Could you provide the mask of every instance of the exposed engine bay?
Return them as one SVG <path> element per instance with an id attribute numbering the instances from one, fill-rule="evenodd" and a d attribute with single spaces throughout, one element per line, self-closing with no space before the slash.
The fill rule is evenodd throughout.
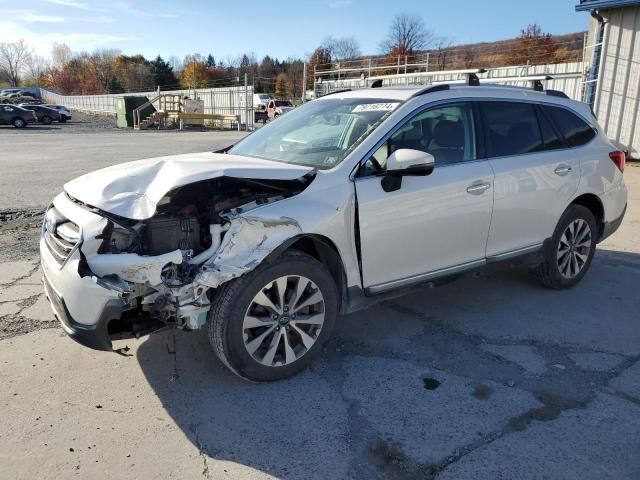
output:
<path id="1" fill-rule="evenodd" d="M 119 334 L 139 336 L 166 325 L 187 329 L 201 328 L 206 322 L 213 288 L 224 282 L 241 275 L 250 268 L 233 262 L 243 255 L 243 244 L 247 246 L 244 262 L 251 265 L 271 248 L 264 237 L 264 224 L 254 229 L 244 214 L 255 208 L 293 196 L 304 190 L 315 177 L 312 173 L 294 180 L 272 180 L 219 177 L 179 187 L 168 193 L 159 201 L 155 215 L 148 219 L 139 221 L 124 218 L 84 205 L 108 220 L 103 232 L 95 237 L 100 243 L 97 253 L 86 266 L 86 270 L 123 288 L 123 296 L 131 307 L 121 319 L 109 324 L 109 333 L 117 338 Z M 282 219 L 284 236 L 294 235 L 300 230 L 287 219 Z M 243 233 L 241 240 L 233 238 L 241 229 Z M 227 257 L 224 267 L 216 263 Z M 256 256 L 253 261 L 248 253 Z M 264 244 L 264 253 L 259 249 Z"/>

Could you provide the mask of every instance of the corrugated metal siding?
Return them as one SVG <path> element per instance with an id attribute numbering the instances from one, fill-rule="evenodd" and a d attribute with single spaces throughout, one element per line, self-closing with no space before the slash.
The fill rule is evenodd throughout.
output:
<path id="1" fill-rule="evenodd" d="M 607 21 L 602 56 L 602 60 L 598 83 L 595 112 L 608 137 L 619 142 L 630 150 L 634 157 L 640 156 L 640 134 L 637 130 L 640 125 L 638 120 L 640 96 L 640 7 L 636 6 L 617 9 L 607 10 L 601 13 Z M 596 20 L 592 20 L 592 31 Z"/>
<path id="2" fill-rule="evenodd" d="M 240 115 L 242 124 L 253 126 L 253 86 L 248 86 L 246 90 L 244 86 L 226 87 L 200 89 L 195 89 L 195 97 L 204 100 L 206 114 L 234 115 Z M 73 110 L 92 113 L 115 115 L 115 106 L 114 99 L 119 96 L 126 95 L 142 95 L 152 99 L 157 92 L 145 92 L 126 94 L 98 95 L 87 95 L 65 96 L 41 89 L 41 96 L 48 103 L 65 105 Z M 184 89 L 180 90 L 161 91 L 164 94 L 173 94 L 193 97 L 194 90 Z"/>

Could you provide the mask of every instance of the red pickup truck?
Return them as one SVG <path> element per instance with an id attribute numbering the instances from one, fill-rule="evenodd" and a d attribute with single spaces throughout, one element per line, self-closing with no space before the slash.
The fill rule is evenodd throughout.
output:
<path id="1" fill-rule="evenodd" d="M 274 99 L 269 101 L 267 105 L 267 115 L 269 120 L 273 120 L 283 114 L 286 113 L 294 108 L 290 101 L 286 100 Z"/>

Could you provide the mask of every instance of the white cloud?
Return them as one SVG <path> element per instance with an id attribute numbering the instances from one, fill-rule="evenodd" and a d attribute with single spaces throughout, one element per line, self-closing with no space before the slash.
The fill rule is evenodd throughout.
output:
<path id="1" fill-rule="evenodd" d="M 37 23 L 63 23 L 67 22 L 96 23 L 101 24 L 112 23 L 116 20 L 114 18 L 106 15 L 98 16 L 67 17 L 56 15 L 41 15 L 29 10 L 7 9 L 0 9 L 0 15 L 4 18 L 10 21 L 26 24 Z"/>
<path id="2" fill-rule="evenodd" d="M 353 3 L 352 2 L 351 0 L 334 0 L 328 4 L 329 8 L 334 9 L 344 8 L 349 6 Z"/>
<path id="3" fill-rule="evenodd" d="M 115 22 L 115 18 L 108 16 L 97 16 L 93 17 L 80 17 L 69 20 L 77 20 L 81 22 L 96 23 L 102 24 Z"/>
<path id="4" fill-rule="evenodd" d="M 61 23 L 66 21 L 64 16 L 44 15 L 38 14 L 28 10 L 8 9 L 0 9 L 0 13 L 4 18 L 8 18 L 14 21 L 25 23 Z"/>
<path id="5" fill-rule="evenodd" d="M 53 43 L 65 43 L 74 51 L 92 51 L 98 48 L 103 48 L 138 40 L 138 36 L 114 35 L 94 33 L 66 33 L 58 32 L 44 33 L 31 30 L 27 27 L 13 22 L 0 21 L 0 42 L 13 42 L 19 39 L 23 38 L 28 45 L 33 48 L 36 53 L 42 56 L 49 58 Z"/>
<path id="6" fill-rule="evenodd" d="M 145 11 L 137 9 L 133 7 L 127 2 L 119 1 L 114 4 L 114 6 L 123 12 L 134 15 L 145 17 L 173 18 L 177 18 L 178 16 L 174 14 L 167 13 L 161 12 L 157 12 Z"/>
<path id="7" fill-rule="evenodd" d="M 57 5 L 67 7 L 79 9 L 84 10 L 94 10 L 93 8 L 84 3 L 73 0 L 45 0 L 46 2 Z"/>

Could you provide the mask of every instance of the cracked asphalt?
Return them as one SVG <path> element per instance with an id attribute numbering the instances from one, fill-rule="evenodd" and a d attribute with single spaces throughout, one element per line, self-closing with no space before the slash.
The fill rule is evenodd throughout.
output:
<path id="1" fill-rule="evenodd" d="M 4 150 L 13 153 L 0 157 L 0 323 L 0 401 L 3 415 L 0 424 L 0 476 L 13 479 L 56 478 L 363 479 L 640 479 L 640 180 L 640 167 L 628 165 L 625 175 L 630 191 L 629 211 L 619 232 L 599 246 L 589 275 L 574 290 L 557 292 L 541 288 L 520 268 L 506 268 L 395 299 L 368 310 L 341 317 L 322 358 L 307 371 L 291 379 L 271 384 L 248 384 L 228 372 L 214 356 L 204 333 L 165 332 L 117 345 L 131 347 L 128 357 L 88 350 L 68 339 L 57 325 L 41 293 L 37 252 L 38 230 L 44 206 L 67 178 L 132 155 L 149 156 L 190 146 L 188 151 L 206 150 L 228 141 L 230 133 L 185 133 L 184 139 L 161 134 L 124 135 L 107 130 L 53 135 L 0 131 Z M 84 164 L 87 148 L 107 142 L 110 148 Z M 24 154 L 26 172 L 42 169 L 38 180 L 25 174 L 17 153 Z M 56 164 L 49 178 L 45 165 Z M 51 155 L 41 153 L 51 141 Z M 115 135 L 129 139 L 118 145 Z"/>

